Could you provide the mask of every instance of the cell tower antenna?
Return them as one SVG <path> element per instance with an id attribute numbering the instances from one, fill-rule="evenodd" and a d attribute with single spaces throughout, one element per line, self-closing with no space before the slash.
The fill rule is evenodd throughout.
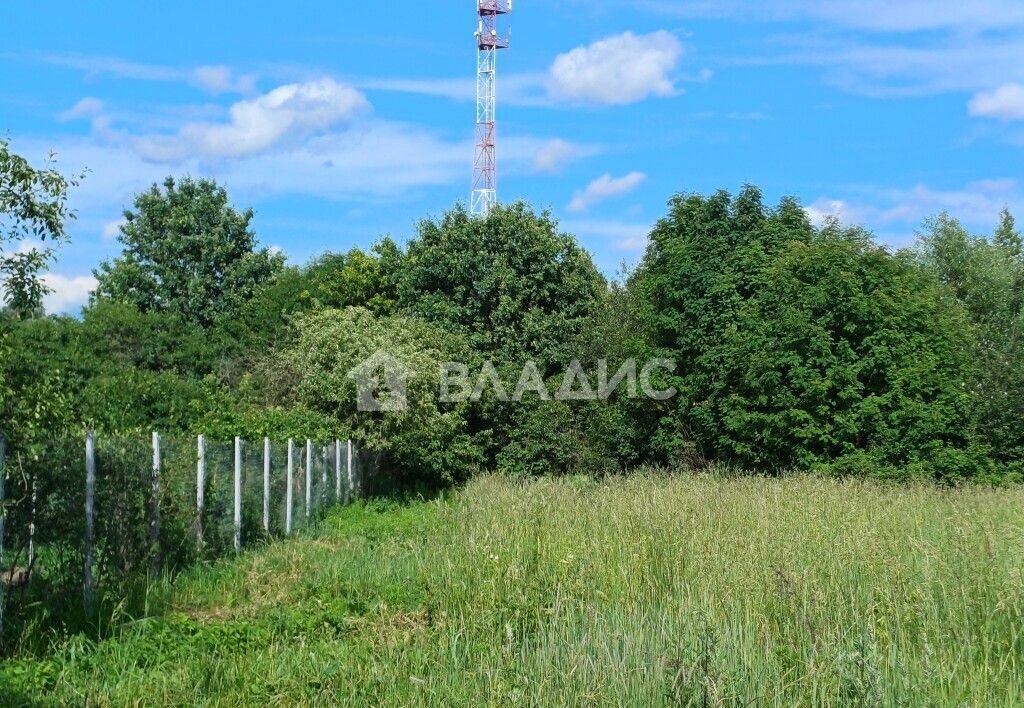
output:
<path id="1" fill-rule="evenodd" d="M 512 11 L 512 0 L 475 0 L 477 6 L 478 24 L 476 33 L 477 47 L 477 86 L 476 137 L 471 214 L 486 217 L 497 203 L 496 101 L 496 72 L 498 51 L 509 48 L 510 36 L 503 31 L 501 18 Z"/>

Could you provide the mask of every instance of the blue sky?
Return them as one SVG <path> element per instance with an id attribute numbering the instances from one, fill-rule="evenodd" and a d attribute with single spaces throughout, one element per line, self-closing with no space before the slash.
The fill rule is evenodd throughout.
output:
<path id="1" fill-rule="evenodd" d="M 1024 4 L 1017 0 L 829 0 L 716 0 L 517 0 L 511 20 L 513 47 L 499 57 L 499 197 L 550 208 L 609 274 L 640 257 L 648 228 L 663 214 L 670 195 L 758 184 L 771 202 L 786 194 L 799 197 L 816 220 L 830 213 L 871 228 L 881 241 L 896 246 L 910 244 L 923 218 L 946 209 L 977 231 L 990 231 L 1003 205 L 1024 212 Z M 76 311 L 86 297 L 96 263 L 117 254 L 116 223 L 134 193 L 169 174 L 212 175 L 226 184 L 236 204 L 256 208 L 255 228 L 263 244 L 283 249 L 298 264 L 323 251 L 368 245 L 385 233 L 404 241 L 418 221 L 469 197 L 473 137 L 474 4 L 470 2 L 411 3 L 267 2 L 88 3 L 56 0 L 43 4 L 6 2 L 0 10 L 0 130 L 19 152 L 39 162 L 53 149 L 63 169 L 91 171 L 72 199 L 80 216 L 51 276 L 50 310 Z"/>

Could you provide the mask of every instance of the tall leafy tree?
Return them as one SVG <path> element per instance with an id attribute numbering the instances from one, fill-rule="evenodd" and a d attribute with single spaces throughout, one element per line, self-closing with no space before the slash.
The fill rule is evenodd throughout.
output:
<path id="1" fill-rule="evenodd" d="M 673 200 L 670 214 L 656 226 L 648 252 L 630 285 L 645 302 L 654 344 L 679 367 L 672 381 L 680 394 L 665 406 L 653 444 L 662 459 L 696 458 L 723 461 L 757 469 L 809 468 L 840 462 L 871 460 L 874 469 L 903 467 L 937 475 L 962 476 L 977 472 L 970 422 L 971 392 L 965 390 L 971 376 L 969 346 L 973 333 L 959 304 L 944 294 L 931 275 L 904 256 L 897 256 L 871 244 L 869 235 L 834 224 L 814 230 L 800 206 L 787 198 L 774 210 L 763 207 L 759 191 L 748 187 L 741 195 L 681 196 Z"/>
<path id="2" fill-rule="evenodd" d="M 524 360 L 531 357 L 542 368 L 574 358 L 572 344 L 597 306 L 605 283 L 586 251 L 571 236 L 559 231 L 557 223 L 548 212 L 538 214 L 522 202 L 496 209 L 485 219 L 472 218 L 461 206 L 449 211 L 441 220 L 424 220 L 402 255 L 391 259 L 398 267 L 394 275 L 399 307 L 425 319 L 466 333 L 481 355 L 521 366 Z"/>
<path id="3" fill-rule="evenodd" d="M 235 315 L 243 304 L 257 294 L 283 267 L 283 257 L 257 247 L 256 238 L 250 227 L 253 214 L 251 208 L 240 212 L 230 205 L 227 192 L 212 180 L 185 178 L 178 182 L 169 177 L 160 188 L 156 185 L 136 197 L 133 210 L 127 210 L 119 238 L 124 247 L 123 255 L 112 262 L 104 262 L 95 273 L 99 282 L 96 297 L 132 304 L 142 312 L 171 312 L 188 322 L 205 328 Z"/>
<path id="4" fill-rule="evenodd" d="M 945 214 L 927 221 L 917 244 L 917 258 L 965 305 L 978 335 L 971 343 L 965 342 L 978 365 L 978 376 L 972 387 L 979 393 L 979 423 L 997 459 L 1024 468 L 1024 261 L 1021 250 L 1021 238 L 1010 213 L 1004 209 L 999 226 L 991 238 L 971 235 L 957 220 Z"/>
<path id="5" fill-rule="evenodd" d="M 69 190 L 78 184 L 79 177 L 66 177 L 56 170 L 52 153 L 43 168 L 33 167 L 27 160 L 11 151 L 7 142 L 0 139 L 0 292 L 6 312 L 0 310 L 0 434 L 19 442 L 35 440 L 52 433 L 51 422 L 63 416 L 54 411 L 65 411 L 68 394 L 61 381 L 61 350 L 33 346 L 23 334 L 48 329 L 48 322 L 30 319 L 42 313 L 42 301 L 48 290 L 42 277 L 52 261 L 55 247 L 68 240 L 65 224 L 75 216 L 68 206 Z"/>

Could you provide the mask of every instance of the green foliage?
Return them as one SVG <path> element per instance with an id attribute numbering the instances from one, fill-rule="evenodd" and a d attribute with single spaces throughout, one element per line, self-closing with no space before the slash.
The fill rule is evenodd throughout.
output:
<path id="1" fill-rule="evenodd" d="M 474 219 L 460 206 L 446 213 L 440 221 L 427 220 L 420 223 L 417 236 L 410 241 L 397 265 L 396 281 L 399 307 L 436 325 L 461 331 L 481 359 L 492 358 L 500 365 L 534 360 L 544 374 L 552 364 L 566 363 L 576 357 L 571 347 L 597 304 L 605 282 L 586 253 L 571 236 L 561 233 L 549 213 L 536 214 L 525 204 L 519 203 L 495 209 L 486 219 Z"/>
<path id="2" fill-rule="evenodd" d="M 524 203 L 497 208 L 485 219 L 472 218 L 462 207 L 456 207 L 439 220 L 424 220 L 403 253 L 386 240 L 380 247 L 382 265 L 390 269 L 400 310 L 462 336 L 469 346 L 463 361 L 475 377 L 485 361 L 492 361 L 513 386 L 526 362 L 533 361 L 545 379 L 582 354 L 577 350 L 591 320 L 599 308 L 606 284 L 586 252 L 570 236 L 560 232 L 550 213 L 537 214 Z M 469 428 L 484 447 L 487 463 L 517 470 L 565 471 L 564 461 L 578 457 L 555 454 L 549 439 L 551 431 L 530 421 L 532 415 L 515 403 L 504 403 L 485 397 L 482 403 L 468 407 Z M 542 459 L 510 463 L 513 459 L 524 460 L 523 450 L 542 448 L 553 452 Z M 567 436 L 563 446 L 574 445 Z M 536 433 L 540 438 L 526 439 Z"/>
<path id="3" fill-rule="evenodd" d="M 282 270 L 254 298 L 247 300 L 235 317 L 222 323 L 221 329 L 241 353 L 255 351 L 262 352 L 285 344 L 292 335 L 291 319 L 302 313 L 325 308 L 363 307 L 377 314 L 391 314 L 395 308 L 393 289 L 386 271 L 394 267 L 389 265 L 387 252 L 395 246 L 386 239 L 369 253 L 355 247 L 344 254 L 327 253 L 304 267 L 289 267 Z"/>
<path id="4" fill-rule="evenodd" d="M 645 298 L 655 345 L 679 366 L 672 383 L 681 393 L 665 410 L 654 444 L 664 459 L 716 460 L 756 469 L 814 468 L 854 455 L 868 454 L 878 467 L 921 465 L 934 476 L 948 478 L 988 474 L 984 445 L 973 436 L 971 412 L 975 399 L 968 387 L 974 374 L 969 345 L 975 335 L 961 307 L 943 292 L 930 275 L 907 258 L 873 246 L 865 233 L 831 224 L 816 232 L 796 203 L 786 200 L 774 211 L 763 209 L 759 192 L 750 187 L 734 200 L 722 192 L 712 197 L 680 197 L 673 201 L 670 215 L 655 227 L 650 248 L 631 284 Z"/>
<path id="5" fill-rule="evenodd" d="M 132 304 L 103 299 L 95 302 L 84 312 L 82 338 L 96 358 L 115 365 L 120 370 L 131 367 L 153 372 L 173 372 L 200 378 L 217 371 L 224 358 L 225 336 L 219 329 L 203 330 L 188 322 L 181 315 L 172 312 L 142 311 Z"/>
<path id="6" fill-rule="evenodd" d="M 1004 210 L 999 226 L 992 240 L 970 235 L 959 222 L 945 214 L 927 221 L 917 247 L 918 260 L 952 291 L 968 312 L 977 332 L 976 339 L 963 342 L 968 354 L 977 364 L 977 375 L 970 386 L 978 395 L 978 424 L 995 458 L 1005 464 L 1021 466 L 1024 462 L 1024 259 L 1021 252 L 1021 240 L 1010 214 Z"/>
<path id="7" fill-rule="evenodd" d="M 457 336 L 415 319 L 398 315 L 379 317 L 361 307 L 342 310 L 324 310 L 300 317 L 296 322 L 296 339 L 281 352 L 280 369 L 271 385 L 280 387 L 275 398 L 291 397 L 293 402 L 334 419 L 339 429 L 351 431 L 364 447 L 384 453 L 399 477 L 416 477 L 421 483 L 434 484 L 465 478 L 481 464 L 480 451 L 469 432 L 464 408 L 444 406 L 438 400 L 438 376 L 442 362 L 458 361 L 467 354 L 463 342 Z M 392 393 L 386 385 L 390 368 L 385 360 L 375 361 L 376 354 L 391 358 L 408 373 L 404 411 L 361 414 L 356 407 L 359 399 L 354 370 L 371 362 L 365 373 L 375 383 L 375 393 L 385 402 Z"/>
<path id="8" fill-rule="evenodd" d="M 41 312 L 43 296 L 49 291 L 39 277 L 48 267 L 53 258 L 53 246 L 67 241 L 66 223 L 76 215 L 67 206 L 69 190 L 78 184 L 80 177 L 68 178 L 53 168 L 54 154 L 50 154 L 46 167 L 42 169 L 35 168 L 24 158 L 12 152 L 7 141 L 0 139 L 0 277 L 3 281 L 3 300 L 18 316 L 27 317 Z M 25 240 L 43 242 L 42 247 L 32 245 L 24 249 Z"/>
<path id="9" fill-rule="evenodd" d="M 40 318 L 32 320 L 0 322 L 0 332 L 5 330 L 7 351 L 0 363 L 0 381 L 5 381 L 11 393 L 0 403 L 0 431 L 16 446 L 35 450 L 45 446 L 56 434 L 71 429 L 81 429 L 79 392 L 90 374 L 90 369 L 96 362 L 90 359 L 82 343 L 79 324 L 71 318 Z"/>
<path id="10" fill-rule="evenodd" d="M 178 315 L 187 323 L 208 327 L 233 314 L 283 267 L 283 257 L 265 249 L 257 251 L 255 236 L 249 228 L 253 213 L 250 209 L 240 213 L 230 206 L 226 191 L 211 180 L 194 180 L 187 177 L 178 182 L 169 177 L 161 188 L 156 185 L 136 197 L 133 210 L 127 210 L 119 238 L 124 247 L 123 255 L 112 262 L 104 262 L 95 273 L 99 283 L 95 298 L 132 304 L 143 312 L 168 312 Z"/>

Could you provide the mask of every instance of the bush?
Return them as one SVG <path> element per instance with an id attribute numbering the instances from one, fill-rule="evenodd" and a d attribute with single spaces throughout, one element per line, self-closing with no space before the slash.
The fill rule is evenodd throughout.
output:
<path id="1" fill-rule="evenodd" d="M 438 400 L 440 364 L 465 359 L 465 345 L 459 337 L 412 318 L 401 316 L 379 317 L 362 308 L 351 308 L 343 310 L 326 310 L 301 317 L 296 322 L 297 338 L 281 354 L 275 383 L 282 389 L 274 395 L 329 417 L 341 430 L 349 430 L 362 447 L 380 452 L 391 463 L 398 482 L 416 481 L 423 484 L 436 485 L 467 478 L 482 465 L 482 452 L 477 440 L 469 433 L 465 406 L 442 405 Z M 351 371 L 379 354 L 389 356 L 410 372 L 406 391 L 407 409 L 397 412 L 360 412 L 357 407 L 358 389 Z M 383 397 L 384 367 L 370 367 L 381 388 L 377 392 Z"/>
<path id="2" fill-rule="evenodd" d="M 752 187 L 734 200 L 727 195 L 676 198 L 670 215 L 656 227 L 650 248 L 633 283 L 647 298 L 655 344 L 679 365 L 673 383 L 681 393 L 661 418 L 656 452 L 668 459 L 681 456 L 689 433 L 700 456 L 754 469 L 810 469 L 850 457 L 845 469 L 863 469 L 864 453 L 880 468 L 922 471 L 931 477 L 960 478 L 987 474 L 987 455 L 971 424 L 976 399 L 969 387 L 974 371 L 969 344 L 975 335 L 963 308 L 911 259 L 874 246 L 866 233 L 834 224 L 815 231 L 797 205 L 787 199 L 774 211 L 766 210 Z"/>

